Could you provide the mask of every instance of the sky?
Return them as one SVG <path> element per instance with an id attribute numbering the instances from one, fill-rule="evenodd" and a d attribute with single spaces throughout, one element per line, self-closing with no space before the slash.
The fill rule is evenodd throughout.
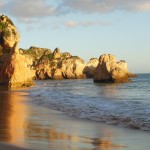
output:
<path id="1" fill-rule="evenodd" d="M 62 52 L 68 52 L 72 54 L 72 55 L 76 55 L 87 61 L 91 58 L 99 58 L 100 55 L 105 54 L 114 54 L 118 60 L 125 60 L 128 65 L 129 71 L 135 73 L 150 73 L 150 0 L 0 0 L 0 14 L 8 15 L 11 18 L 18 30 L 21 38 L 19 46 L 21 48 L 27 49 L 31 46 L 34 46 L 46 48 L 53 50 L 58 46 Z"/>

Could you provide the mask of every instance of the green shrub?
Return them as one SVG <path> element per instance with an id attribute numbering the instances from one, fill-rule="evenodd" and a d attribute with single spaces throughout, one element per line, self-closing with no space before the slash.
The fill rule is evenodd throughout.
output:
<path id="1" fill-rule="evenodd" d="M 48 58 L 51 60 L 55 59 L 54 58 L 53 53 L 49 54 L 48 53 Z"/>
<path id="2" fill-rule="evenodd" d="M 61 68 L 62 66 L 62 62 L 58 62 L 57 65 L 58 68 Z"/>
<path id="3" fill-rule="evenodd" d="M 4 30 L 3 33 L 4 38 L 10 37 L 11 35 L 11 31 L 9 30 Z"/>
<path id="4" fill-rule="evenodd" d="M 3 22 L 0 22 L 0 31 L 2 31 L 7 28 L 7 24 Z"/>
<path id="5" fill-rule="evenodd" d="M 52 61 L 50 63 L 50 67 L 55 67 L 56 63 Z"/>

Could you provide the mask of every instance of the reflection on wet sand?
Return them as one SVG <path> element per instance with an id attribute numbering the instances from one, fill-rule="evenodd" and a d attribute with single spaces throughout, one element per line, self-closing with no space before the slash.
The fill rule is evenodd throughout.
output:
<path id="1" fill-rule="evenodd" d="M 11 108 L 10 104 L 11 106 L 9 99 L 10 101 L 9 95 L 8 95 L 4 93 L 0 93 L 0 141 L 10 141 L 11 139 L 11 134 L 9 132 L 9 117 L 11 114 Z"/>
<path id="2" fill-rule="evenodd" d="M 59 120 L 55 114 L 53 117 L 49 110 L 43 109 L 40 112 L 40 108 L 37 108 L 29 103 L 27 103 L 20 93 L 14 92 L 0 92 L 0 141 L 4 141 L 9 143 L 27 147 L 35 149 L 40 149 L 44 150 L 53 149 L 57 150 L 57 149 L 82 150 L 86 149 L 87 150 L 93 149 L 104 150 L 110 150 L 119 149 L 123 148 L 123 146 L 115 144 L 110 140 L 106 140 L 105 137 L 95 138 L 90 138 L 83 132 L 84 128 L 84 125 L 74 128 L 73 124 L 77 122 L 72 123 L 72 121 L 68 122 L 66 126 L 63 131 L 58 127 L 65 124 L 63 119 Z M 97 131 L 104 133 L 102 134 L 108 136 L 108 131 L 102 130 L 104 131 Z M 93 126 L 90 130 L 96 130 Z M 114 135 L 112 133 L 111 137 Z M 68 128 L 69 125 L 69 130 Z M 70 131 L 68 132 L 65 131 Z"/>
<path id="3" fill-rule="evenodd" d="M 21 145 L 23 144 L 24 136 L 24 127 L 27 109 L 26 111 L 26 105 L 22 105 L 24 104 L 20 102 L 21 95 L 20 97 L 19 94 L 12 92 L 0 92 L 0 98 L 1 96 L 0 105 L 0 140 L 6 142 L 8 142 L 14 144 Z"/>
<path id="4" fill-rule="evenodd" d="M 90 147 L 91 144 L 93 148 L 99 150 L 112 150 L 112 148 L 117 149 L 122 148 L 125 146 L 117 145 L 113 144 L 112 142 L 101 138 L 102 139 L 97 138 L 93 138 L 91 139 L 87 137 L 73 136 L 71 134 L 67 134 L 63 132 L 57 132 L 55 128 L 56 127 L 51 127 L 51 129 L 48 129 L 48 130 L 41 127 L 41 125 L 33 124 L 32 123 L 27 127 L 30 128 L 26 131 L 29 131 L 27 136 L 30 140 L 35 139 L 48 139 L 52 144 L 52 142 L 61 141 L 69 141 L 75 143 L 79 143 L 81 147 L 82 143 L 88 145 L 89 145 L 90 148 L 91 146 Z M 86 149 L 88 149 L 88 146 L 87 147 Z M 63 143 L 62 144 L 63 146 Z"/>

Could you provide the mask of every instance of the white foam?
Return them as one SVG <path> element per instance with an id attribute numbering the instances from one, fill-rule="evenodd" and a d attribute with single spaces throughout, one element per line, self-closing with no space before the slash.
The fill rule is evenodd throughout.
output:
<path id="1" fill-rule="evenodd" d="M 29 93 L 32 98 L 34 103 L 38 104 L 50 109 L 58 110 L 72 116 L 75 116 L 79 118 L 88 119 L 96 121 L 100 121 L 105 122 L 109 124 L 112 124 L 126 127 L 139 129 L 143 130 L 150 131 L 150 108 L 149 101 L 144 101 L 139 97 L 134 96 L 134 92 L 129 90 L 132 86 L 128 85 L 124 85 L 130 87 L 128 88 L 123 86 L 123 90 L 119 90 L 118 86 L 112 87 L 98 86 L 94 84 L 89 80 L 84 81 L 82 80 L 78 81 L 74 80 L 68 81 L 54 81 L 46 84 L 46 87 L 42 82 Z M 110 94 L 105 92 L 112 92 Z M 146 96 L 142 99 L 147 98 Z M 116 92 L 120 92 L 119 94 Z M 133 98 L 135 99 L 130 99 Z"/>

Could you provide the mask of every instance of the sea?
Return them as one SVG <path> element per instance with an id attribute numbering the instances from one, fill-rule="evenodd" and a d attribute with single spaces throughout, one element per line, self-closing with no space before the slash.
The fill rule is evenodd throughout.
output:
<path id="1" fill-rule="evenodd" d="M 36 81 L 36 86 L 29 89 L 29 94 L 34 104 L 53 110 L 57 110 L 66 114 L 74 117 L 96 121 L 128 128 L 132 128 L 146 131 L 150 131 L 150 74 L 138 74 L 136 78 L 132 78 L 130 83 L 114 84 L 94 83 L 92 79 L 77 79 L 55 80 L 42 80 Z"/>

